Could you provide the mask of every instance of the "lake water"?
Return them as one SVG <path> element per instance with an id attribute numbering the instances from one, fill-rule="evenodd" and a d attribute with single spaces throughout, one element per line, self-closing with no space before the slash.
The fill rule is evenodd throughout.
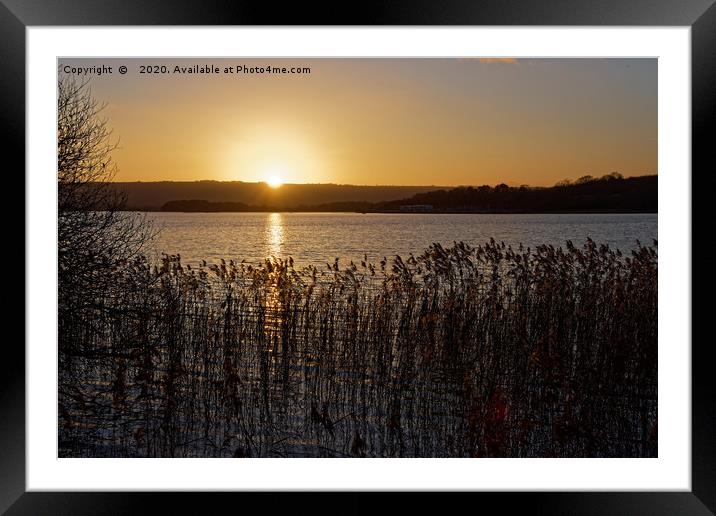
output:
<path id="1" fill-rule="evenodd" d="M 539 244 L 563 245 L 567 239 L 579 246 L 589 238 L 626 252 L 635 248 L 637 239 L 646 245 L 657 239 L 657 214 L 370 214 L 348 213 L 148 213 L 147 217 L 161 230 L 153 245 L 153 253 L 181 254 L 183 263 L 196 264 L 203 259 L 212 264 L 222 258 L 257 263 L 269 256 L 285 258 L 291 256 L 298 265 L 322 265 L 338 257 L 344 266 L 351 260 L 357 263 L 366 255 L 375 264 L 383 257 L 417 255 L 433 242 L 446 246 L 458 240 L 473 245 L 485 243 L 492 237 L 507 244 L 533 247 Z"/>

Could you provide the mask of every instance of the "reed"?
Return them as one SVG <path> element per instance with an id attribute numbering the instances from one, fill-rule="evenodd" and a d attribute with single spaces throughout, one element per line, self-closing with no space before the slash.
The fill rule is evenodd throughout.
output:
<path id="1" fill-rule="evenodd" d="M 323 267 L 294 268 L 293 259 L 269 259 L 259 266 L 231 261 L 197 268 L 183 265 L 179 256 L 164 256 L 156 266 L 141 257 L 117 269 L 114 287 L 60 312 L 59 444 L 60 456 L 174 457 L 654 457 L 657 453 L 657 246 L 639 246 L 629 256 L 589 240 L 582 246 L 512 248 L 493 240 L 481 246 L 433 244 L 421 256 L 396 257 L 373 264 L 364 259 L 351 264 L 328 263 Z"/>

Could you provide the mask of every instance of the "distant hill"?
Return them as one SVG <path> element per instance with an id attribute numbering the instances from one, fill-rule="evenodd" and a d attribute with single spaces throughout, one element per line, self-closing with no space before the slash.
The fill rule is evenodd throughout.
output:
<path id="1" fill-rule="evenodd" d="M 495 186 L 463 187 L 417 194 L 407 199 L 378 203 L 373 207 L 373 211 L 385 212 L 420 211 L 455 213 L 512 213 L 527 212 L 531 213 L 570 212 L 657 212 L 658 204 L 658 175 L 624 178 L 618 174 L 611 174 L 600 178 L 585 176 L 574 182 L 563 182 L 552 187 L 543 188 L 521 187 L 509 187 L 504 184 Z"/>
<path id="2" fill-rule="evenodd" d="M 405 198 L 440 188 L 439 186 L 367 186 L 324 184 L 286 184 L 274 190 L 264 183 L 206 181 L 186 182 L 168 182 L 117 182 L 112 185 L 127 195 L 127 208 L 132 209 L 152 211 L 160 210 L 162 206 L 171 201 L 195 199 L 219 203 L 240 203 L 256 207 L 270 207 L 281 210 L 332 203 L 347 203 L 351 202 L 376 203 Z"/>
<path id="3" fill-rule="evenodd" d="M 168 201 L 161 206 L 161 211 L 200 212 L 259 212 L 274 211 L 379 212 L 486 213 L 556 213 L 601 212 L 632 212 L 655 213 L 658 207 L 658 179 L 657 175 L 624 178 L 618 174 L 611 174 L 600 178 L 585 176 L 574 182 L 563 182 L 552 187 L 542 188 L 522 186 L 512 187 L 502 184 L 496 186 L 460 187 L 449 189 L 431 189 L 402 199 L 372 202 L 365 199 L 353 200 L 333 200 L 329 202 L 309 203 L 290 202 L 298 197 L 296 192 L 289 196 L 277 196 L 277 191 L 269 192 L 254 203 L 231 201 L 213 201 L 206 199 L 174 200 Z M 346 196 L 361 195 L 383 196 L 393 191 L 418 187 L 357 187 L 333 185 L 286 185 L 280 188 L 305 186 L 314 188 L 318 186 L 332 187 L 324 191 L 306 190 L 304 198 L 322 198 L 330 192 Z"/>

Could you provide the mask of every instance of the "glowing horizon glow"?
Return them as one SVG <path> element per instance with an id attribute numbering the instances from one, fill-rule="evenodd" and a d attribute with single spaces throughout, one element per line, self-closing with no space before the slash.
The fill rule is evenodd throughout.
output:
<path id="1" fill-rule="evenodd" d="M 280 188 L 283 184 L 283 180 L 282 177 L 276 174 L 271 174 L 268 178 L 266 182 L 268 186 L 274 189 Z"/>

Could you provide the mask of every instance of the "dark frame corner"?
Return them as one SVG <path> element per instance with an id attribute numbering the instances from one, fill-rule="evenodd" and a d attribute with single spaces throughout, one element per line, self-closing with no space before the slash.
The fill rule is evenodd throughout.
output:
<path id="1" fill-rule="evenodd" d="M 699 170 L 699 183 L 703 186 L 708 173 L 716 169 L 711 138 L 716 125 L 716 39 L 716 5 L 713 0 L 633 0 L 627 3 L 611 0 L 597 3 L 585 0 L 539 2 L 534 0 L 495 0 L 432 2 L 428 0 L 364 3 L 348 16 L 340 11 L 316 10 L 303 6 L 282 11 L 258 8 L 259 3 L 177 0 L 102 2 L 87 0 L 0 0 L 0 73 L 2 146 L 7 148 L 6 156 L 14 156 L 17 169 L 25 170 L 25 29 L 29 26 L 54 25 L 276 25 L 288 24 L 337 25 L 645 25 L 690 26 L 692 30 L 692 170 Z M 547 514 L 716 514 L 716 407 L 712 377 L 713 352 L 707 340 L 692 340 L 692 492 L 680 493 L 658 492 L 632 493 L 565 493 L 479 494 L 478 504 L 499 507 L 501 512 L 520 508 Z M 177 508 L 181 513 L 207 510 L 207 495 L 192 496 L 185 494 L 25 493 L 25 348 L 12 340 L 6 344 L 6 356 L 0 363 L 0 404 L 4 421 L 0 428 L 0 510 L 13 514 L 94 514 L 99 512 L 124 513 L 150 508 L 149 498 L 161 496 L 164 509 Z M 329 494 L 301 494 L 310 512 L 361 511 L 383 506 L 377 494 L 351 494 L 340 502 L 329 501 Z M 403 509 L 426 510 L 424 495 L 412 494 Z M 700 228 L 712 220 L 712 214 L 696 212 L 692 205 L 694 228 Z M 259 495 L 263 511 L 282 501 L 282 496 Z M 697 284 L 694 294 L 711 287 L 714 281 L 706 274 Z M 691 173 L 693 194 L 707 189 L 694 189 Z M 224 494 L 222 498 L 246 495 Z"/>

